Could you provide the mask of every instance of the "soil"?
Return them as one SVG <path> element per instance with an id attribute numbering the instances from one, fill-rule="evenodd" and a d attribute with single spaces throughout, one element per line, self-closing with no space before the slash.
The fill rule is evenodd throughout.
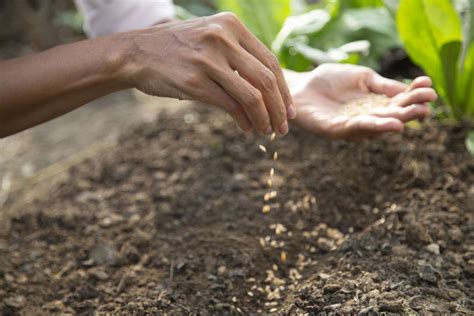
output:
<path id="1" fill-rule="evenodd" d="M 241 135 L 223 113 L 197 107 L 183 113 L 161 114 L 153 124 L 144 125 L 123 136 L 119 145 L 71 168 L 66 178 L 41 184 L 16 197 L 16 201 L 2 211 L 3 236 L 0 240 L 0 312 L 5 315 L 27 315 L 106 312 L 180 314 L 228 314 L 275 313 L 295 315 L 305 313 L 399 313 L 432 312 L 470 314 L 474 313 L 474 160 L 466 151 L 464 145 L 465 126 L 443 126 L 425 122 L 420 130 L 409 129 L 404 135 L 388 135 L 376 141 L 354 144 L 326 140 L 293 128 L 290 134 L 271 143 L 268 138 Z M 262 213 L 270 168 L 274 168 L 273 189 L 278 192 L 268 213 Z M 271 160 L 274 150 L 278 150 L 278 161 Z M 258 148 L 259 143 L 268 148 L 265 154 Z"/>

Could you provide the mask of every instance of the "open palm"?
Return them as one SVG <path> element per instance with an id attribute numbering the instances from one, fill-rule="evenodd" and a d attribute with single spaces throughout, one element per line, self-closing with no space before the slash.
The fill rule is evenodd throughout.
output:
<path id="1" fill-rule="evenodd" d="M 356 141 L 376 137 L 387 132 L 402 132 L 404 128 L 404 123 L 416 119 L 422 119 L 430 113 L 427 102 L 433 101 L 438 97 L 431 87 L 432 83 L 429 77 L 420 77 L 416 79 L 408 86 L 400 82 L 382 77 L 369 68 L 361 66 L 342 64 L 325 64 L 308 73 L 287 73 L 287 77 L 297 111 L 297 116 L 294 122 L 306 130 L 323 135 L 330 138 Z M 387 102 L 379 105 L 363 109 L 362 113 L 348 114 L 342 110 L 349 101 L 366 97 L 371 94 L 387 95 Z"/>

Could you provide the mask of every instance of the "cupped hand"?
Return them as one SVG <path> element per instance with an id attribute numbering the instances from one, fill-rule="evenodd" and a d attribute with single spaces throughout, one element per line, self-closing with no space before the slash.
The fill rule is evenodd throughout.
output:
<path id="1" fill-rule="evenodd" d="M 431 87 L 432 83 L 430 77 L 417 77 L 409 86 L 397 81 L 382 77 L 369 68 L 361 66 L 342 64 L 323 64 L 311 72 L 303 73 L 288 73 L 287 76 L 290 83 L 294 81 L 295 85 L 290 86 L 297 112 L 295 123 L 307 130 L 334 139 L 357 141 L 373 138 L 387 132 L 403 132 L 405 122 L 426 117 L 430 112 L 427 103 L 436 100 L 437 96 L 435 92 Z M 370 94 L 380 94 L 389 97 L 388 104 L 382 104 L 364 109 L 362 113 L 348 114 L 343 110 L 348 102 L 366 97 Z"/>
<path id="2" fill-rule="evenodd" d="M 147 29 L 129 33 L 128 38 L 134 46 L 130 57 L 134 61 L 130 77 L 133 86 L 148 94 L 157 96 L 196 100 L 216 105 L 228 112 L 245 132 L 253 130 L 263 134 L 269 134 L 273 131 L 279 134 L 285 134 L 289 131 L 287 119 L 293 119 L 296 115 L 291 96 L 282 71 L 276 59 L 268 49 L 256 39 L 232 13 L 223 13 L 214 16 L 164 24 Z"/>

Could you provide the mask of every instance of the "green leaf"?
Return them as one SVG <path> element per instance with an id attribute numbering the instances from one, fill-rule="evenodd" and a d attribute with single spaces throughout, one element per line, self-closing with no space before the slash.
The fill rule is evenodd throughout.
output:
<path id="1" fill-rule="evenodd" d="M 432 78 L 440 96 L 447 102 L 454 100 L 452 82 L 447 81 L 457 76 L 452 66 L 457 62 L 459 56 L 453 56 L 457 50 L 458 43 L 462 43 L 462 35 L 460 19 L 457 13 L 449 0 L 400 0 L 399 9 L 397 15 L 397 24 L 401 39 L 409 55 L 415 63 L 422 67 L 425 72 Z M 453 60 L 442 60 L 448 58 L 456 58 Z"/>
<path id="2" fill-rule="evenodd" d="M 357 54 L 358 58 L 350 58 L 349 60 L 368 65 L 374 68 L 378 68 L 381 55 L 390 49 L 400 46 L 397 35 L 395 24 L 388 11 L 384 7 L 378 8 L 348 9 L 334 17 L 329 11 L 321 9 L 314 10 L 304 15 L 289 18 L 272 46 L 273 50 L 278 56 L 281 62 L 287 67 L 294 70 L 302 71 L 311 66 L 307 59 L 296 46 L 304 45 L 321 51 L 328 52 L 332 49 L 336 49 L 348 43 L 364 40 L 370 41 L 370 50 L 367 56 Z"/>
<path id="3" fill-rule="evenodd" d="M 470 131 L 467 136 L 465 141 L 466 147 L 470 154 L 474 156 L 474 131 Z"/>
<path id="4" fill-rule="evenodd" d="M 267 47 L 271 47 L 271 45 L 286 19 L 291 13 L 291 0 L 218 0 L 217 4 L 220 11 L 230 11 L 236 14 L 241 20 Z"/>
<path id="5" fill-rule="evenodd" d="M 440 50 L 440 54 L 445 84 L 445 88 L 448 101 L 451 105 L 456 103 L 455 95 L 456 96 L 457 81 L 458 67 L 458 61 L 460 54 L 462 45 L 460 41 L 453 41 L 455 42 L 450 42 L 443 45 Z M 456 111 L 453 115 L 457 116 L 461 114 Z"/>

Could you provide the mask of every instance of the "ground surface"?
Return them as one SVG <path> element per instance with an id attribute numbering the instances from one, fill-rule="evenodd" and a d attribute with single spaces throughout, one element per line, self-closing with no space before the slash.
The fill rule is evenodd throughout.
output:
<path id="1" fill-rule="evenodd" d="M 0 312 L 4 314 L 74 313 L 158 311 L 173 314 L 247 314 L 251 312 L 278 312 L 291 314 L 329 312 L 402 312 L 432 311 L 474 313 L 473 289 L 474 261 L 474 161 L 464 150 L 462 128 L 427 125 L 423 130 L 411 130 L 404 136 L 393 135 L 374 142 L 359 144 L 332 142 L 294 130 L 288 136 L 269 143 L 268 139 L 242 136 L 221 113 L 189 110 L 174 115 L 161 114 L 158 120 L 123 136 L 118 145 L 72 168 L 65 179 L 44 183 L 26 193 L 17 192 L 16 199 L 2 211 L 0 238 Z M 275 167 L 274 188 L 279 192 L 268 215 L 261 212 L 269 169 Z M 280 158 L 275 162 L 270 158 L 275 149 Z M 258 149 L 260 143 L 268 148 L 266 155 Z"/>

